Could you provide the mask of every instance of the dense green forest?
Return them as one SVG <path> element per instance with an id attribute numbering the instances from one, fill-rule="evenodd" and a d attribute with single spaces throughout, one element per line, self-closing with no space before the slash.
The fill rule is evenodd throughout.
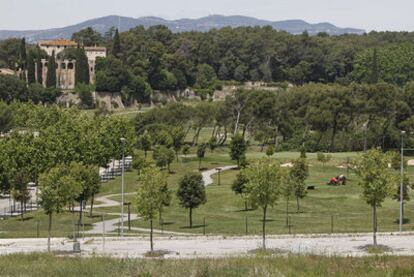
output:
<path id="1" fill-rule="evenodd" d="M 332 36 L 322 33 L 316 36 L 310 36 L 306 33 L 299 35 L 293 35 L 266 27 L 226 28 L 204 32 L 173 33 L 164 26 L 157 26 L 146 29 L 141 26 L 120 34 L 113 28 L 107 34 L 102 35 L 89 28 L 74 34 L 72 38 L 82 45 L 105 45 L 108 49 L 109 57 L 98 62 L 96 79 L 98 90 L 115 91 L 120 92 L 123 88 L 126 94 L 133 96 L 139 94 L 138 100 L 148 99 L 151 89 L 160 90 L 172 90 L 183 89 L 189 86 L 200 91 L 211 90 L 218 86 L 216 80 L 227 81 L 232 80 L 241 82 L 246 81 L 287 82 L 298 85 L 311 82 L 322 83 L 339 83 L 345 85 L 355 82 L 364 83 L 374 83 L 382 81 L 402 86 L 414 78 L 414 33 L 400 32 L 373 32 L 363 35 L 352 35 Z M 0 41 L 0 67 L 11 67 L 23 64 L 20 41 L 16 39 Z"/>
<path id="2" fill-rule="evenodd" d="M 320 34 L 316 36 L 303 35 L 293 35 L 268 28 L 226 28 L 205 32 L 173 33 L 162 25 L 146 29 L 139 27 L 120 34 L 115 28 L 103 36 L 89 28 L 74 34 L 72 38 L 82 45 L 105 45 L 108 49 L 108 58 L 98 58 L 96 68 L 96 91 L 121 92 L 125 104 L 150 101 L 153 90 L 165 92 L 180 90 L 190 87 L 200 94 L 210 94 L 227 82 L 264 81 L 269 86 L 278 86 L 278 89 L 241 90 L 219 103 L 202 102 L 194 106 L 175 104 L 140 115 L 137 120 L 137 134 L 143 135 L 145 129 L 152 135 L 153 145 L 174 146 L 174 135 L 186 134 L 191 127 L 195 129 L 194 145 L 202 128 L 213 127 L 212 144 L 225 144 L 228 136 L 241 131 L 248 138 L 264 145 L 274 144 L 277 149 L 298 149 L 302 147 L 309 151 L 350 151 L 373 147 L 396 148 L 400 142 L 400 130 L 414 131 L 414 33 L 394 32 L 370 33 L 362 36 L 354 35 L 331 36 Z M 54 102 L 59 92 L 51 88 L 44 89 L 38 84 L 25 85 L 25 81 L 3 76 L 0 80 L 0 99 L 8 103 L 15 100 L 46 104 Z M 0 65 L 25 67 L 29 56 L 42 57 L 42 53 L 33 45 L 24 46 L 21 40 L 12 39 L 0 42 Z M 78 55 L 82 52 L 80 48 L 67 51 L 62 55 Z"/>

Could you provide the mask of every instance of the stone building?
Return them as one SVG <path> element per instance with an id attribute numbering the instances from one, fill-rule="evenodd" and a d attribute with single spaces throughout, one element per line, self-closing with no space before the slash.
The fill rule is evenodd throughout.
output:
<path id="1" fill-rule="evenodd" d="M 56 59 L 56 66 L 57 88 L 64 90 L 70 90 L 75 88 L 75 82 L 76 60 L 62 59 Z M 77 47 L 77 43 L 73 41 L 62 39 L 52 40 L 40 41 L 38 45 L 43 50 L 50 56 L 54 52 L 56 57 L 61 52 L 68 48 L 73 48 Z M 96 59 L 99 57 L 106 57 L 106 47 L 91 46 L 93 47 L 84 47 L 85 53 L 88 59 L 90 78 L 90 83 L 93 83 L 95 79 L 95 71 Z M 42 58 L 42 75 L 43 85 L 46 86 L 47 66 L 47 60 Z"/>

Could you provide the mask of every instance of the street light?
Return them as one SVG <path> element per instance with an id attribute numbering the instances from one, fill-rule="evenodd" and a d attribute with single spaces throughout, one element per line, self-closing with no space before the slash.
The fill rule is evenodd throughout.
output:
<path id="1" fill-rule="evenodd" d="M 403 210 L 404 190 L 403 186 L 404 178 L 404 136 L 406 133 L 405 131 L 401 131 L 401 174 L 400 179 L 401 177 L 400 184 L 400 214 L 399 227 L 399 231 L 402 232 L 403 226 Z"/>
<path id="2" fill-rule="evenodd" d="M 124 225 L 124 175 L 125 157 L 125 153 L 124 155 L 125 149 L 125 143 L 126 139 L 125 138 L 121 138 L 122 146 L 122 180 L 121 199 L 121 237 L 123 237 Z"/>

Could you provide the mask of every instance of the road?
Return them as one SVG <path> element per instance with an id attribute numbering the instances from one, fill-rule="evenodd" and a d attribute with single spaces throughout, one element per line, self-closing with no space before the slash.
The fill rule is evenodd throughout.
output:
<path id="1" fill-rule="evenodd" d="M 155 237 L 155 250 L 162 250 L 168 252 L 164 258 L 196 258 L 242 256 L 259 248 L 261 244 L 261 237 L 200 237 Z M 372 236 L 368 234 L 338 235 L 269 236 L 267 243 L 268 249 L 276 249 L 283 254 L 311 254 L 331 256 L 359 256 L 370 255 L 360 247 L 372 243 Z M 82 256 L 101 255 L 117 257 L 142 258 L 149 250 L 149 241 L 147 237 L 104 238 L 98 237 L 94 238 L 87 238 L 81 241 Z M 385 233 L 380 233 L 378 239 L 379 243 L 392 248 L 388 255 L 414 255 L 414 233 L 407 233 L 400 235 Z M 39 252 L 46 252 L 46 239 L 0 239 L 0 254 Z M 72 241 L 62 238 L 54 238 L 52 242 L 52 251 L 70 251 L 72 247 Z"/>

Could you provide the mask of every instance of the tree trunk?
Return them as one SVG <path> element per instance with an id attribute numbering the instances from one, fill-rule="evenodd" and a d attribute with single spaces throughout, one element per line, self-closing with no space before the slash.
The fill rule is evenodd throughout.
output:
<path id="1" fill-rule="evenodd" d="M 150 223 L 150 247 L 152 253 L 154 251 L 153 242 L 153 221 L 151 218 Z"/>
<path id="2" fill-rule="evenodd" d="M 161 227 L 162 223 L 162 209 L 160 209 L 159 212 L 159 224 Z"/>
<path id="3" fill-rule="evenodd" d="M 374 205 L 373 208 L 373 238 L 374 246 L 377 246 L 377 239 L 376 235 L 377 231 L 377 214 L 376 205 Z"/>
<path id="4" fill-rule="evenodd" d="M 301 212 L 300 211 L 300 202 L 299 197 L 296 197 L 297 207 L 297 213 Z"/>
<path id="5" fill-rule="evenodd" d="M 245 199 L 245 211 L 248 211 L 247 201 Z"/>
<path id="6" fill-rule="evenodd" d="M 20 208 L 21 212 L 21 219 L 23 222 L 24 216 L 24 203 L 22 199 L 21 204 L 21 210 Z"/>
<path id="7" fill-rule="evenodd" d="M 147 150 L 145 148 L 144 153 L 145 160 L 147 157 Z"/>
<path id="8" fill-rule="evenodd" d="M 192 218 L 192 208 L 189 208 L 189 225 L 191 229 L 193 225 Z"/>
<path id="9" fill-rule="evenodd" d="M 263 214 L 262 231 L 262 248 L 265 249 L 266 249 L 265 238 L 266 240 L 266 219 L 267 211 L 267 207 L 266 205 L 263 209 Z"/>
<path id="10" fill-rule="evenodd" d="M 92 217 L 93 216 L 93 212 L 94 198 L 94 194 L 92 194 L 91 199 L 90 211 L 90 215 L 88 216 Z"/>
<path id="11" fill-rule="evenodd" d="M 50 213 L 49 216 L 48 232 L 48 237 L 47 244 L 48 252 L 50 252 L 51 244 L 51 236 L 52 220 L 52 213 Z"/>
<path id="12" fill-rule="evenodd" d="M 202 129 L 202 127 L 199 127 L 196 132 L 195 137 L 194 135 L 192 145 L 195 146 L 198 142 L 199 135 Z"/>
<path id="13" fill-rule="evenodd" d="M 286 227 L 289 227 L 289 198 L 287 198 L 286 201 Z"/>
<path id="14" fill-rule="evenodd" d="M 83 204 L 82 202 L 84 201 L 80 201 L 79 217 L 77 232 L 77 236 L 80 237 L 80 227 L 82 223 L 82 218 L 83 208 Z"/>
<path id="15" fill-rule="evenodd" d="M 241 112 L 240 110 L 237 110 L 237 116 L 235 124 L 234 133 L 234 135 L 236 135 L 238 130 L 240 118 Z"/>

